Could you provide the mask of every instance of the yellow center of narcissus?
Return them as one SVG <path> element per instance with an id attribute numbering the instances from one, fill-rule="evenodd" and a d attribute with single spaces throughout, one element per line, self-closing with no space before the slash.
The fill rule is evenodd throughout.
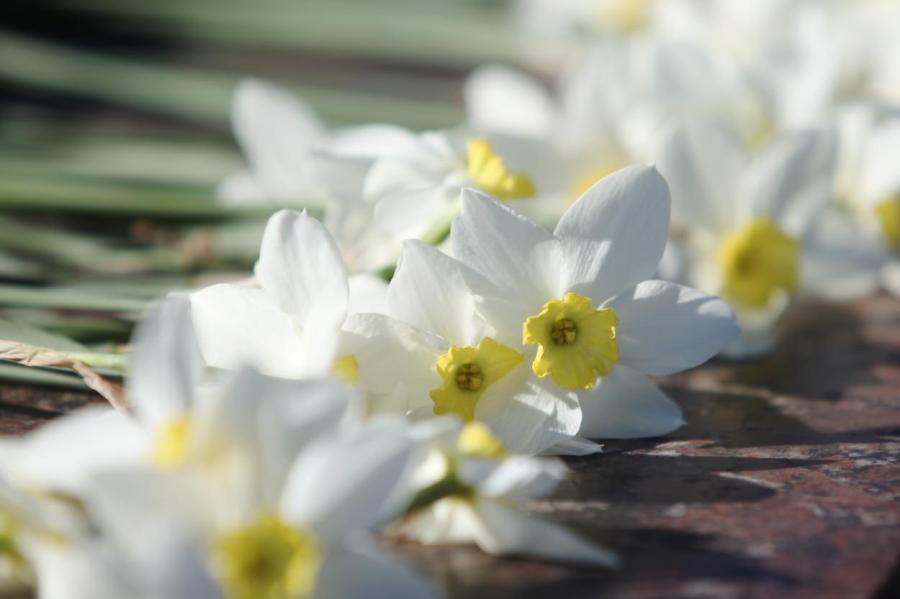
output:
<path id="1" fill-rule="evenodd" d="M 900 250 L 900 194 L 881 202 L 875 207 L 875 213 L 880 225 L 883 238 L 888 245 L 894 250 Z"/>
<path id="2" fill-rule="evenodd" d="M 791 292 L 797 287 L 799 266 L 797 242 L 778 228 L 770 219 L 760 218 L 727 236 L 719 247 L 718 262 L 724 276 L 722 295 L 730 301 L 755 308 L 766 307 L 776 292 Z"/>
<path id="3" fill-rule="evenodd" d="M 358 371 L 358 363 L 356 359 L 351 353 L 335 360 L 332 365 L 331 372 L 333 376 L 349 384 L 356 384 L 359 378 Z"/>
<path id="4" fill-rule="evenodd" d="M 479 422 L 469 422 L 462 429 L 457 440 L 457 450 L 463 455 L 487 459 L 500 459 L 509 455 L 502 443 L 491 431 L 487 426 Z"/>
<path id="5" fill-rule="evenodd" d="M 313 535 L 302 529 L 286 524 L 275 515 L 267 513 L 247 524 L 224 534 L 214 541 L 213 556 L 215 570 L 229 599 L 283 599 L 309 597 L 314 590 L 317 576 L 322 559 L 321 551 Z"/>
<path id="6" fill-rule="evenodd" d="M 585 389 L 593 387 L 598 377 L 609 374 L 619 358 L 616 336 L 618 317 L 611 308 L 595 309 L 589 298 L 570 291 L 560 300 L 556 298 L 545 303 L 539 313 L 528 318 L 523 325 L 523 344 L 538 344 L 538 350 L 532 365 L 533 372 L 540 377 L 550 376 L 555 383 L 568 390 Z"/>
<path id="7" fill-rule="evenodd" d="M 478 138 L 467 141 L 467 173 L 477 188 L 501 200 L 507 200 L 528 198 L 534 196 L 535 192 L 534 184 L 528 176 L 522 173 L 512 173 L 508 171 L 503 160 L 494 150 L 489 141 L 483 138 Z"/>
<path id="8" fill-rule="evenodd" d="M 190 428 L 190 420 L 186 416 L 172 420 L 162 426 L 159 430 L 153 455 L 154 463 L 161 468 L 175 468 L 183 464 L 187 456 L 188 440 Z"/>
<path id="9" fill-rule="evenodd" d="M 434 413 L 438 415 L 455 414 L 468 423 L 474 419 L 475 408 L 479 399 L 487 388 L 507 374 L 523 360 L 522 354 L 490 338 L 485 338 L 476 346 L 452 347 L 437 360 L 436 368 L 442 382 L 441 386 L 431 391 L 430 396 L 434 404 Z"/>

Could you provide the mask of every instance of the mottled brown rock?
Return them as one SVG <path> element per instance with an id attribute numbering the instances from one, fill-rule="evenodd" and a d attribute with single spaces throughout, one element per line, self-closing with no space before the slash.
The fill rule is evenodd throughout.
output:
<path id="1" fill-rule="evenodd" d="M 569 460 L 573 475 L 552 498 L 533 503 L 533 510 L 621 553 L 623 568 L 612 571 L 485 556 L 473 548 L 397 546 L 401 557 L 433 578 L 451 598 L 595 597 L 654 598 L 683 597 L 838 598 L 897 596 L 898 575 L 893 574 L 900 548 L 900 302 L 881 295 L 844 307 L 805 303 L 791 313 L 779 351 L 763 359 L 744 363 L 717 361 L 661 382 L 685 411 L 689 425 L 664 439 L 607 442 L 605 455 Z M 0 386 L 0 425 L 5 432 L 20 432 L 86 401 L 87 395 Z"/>

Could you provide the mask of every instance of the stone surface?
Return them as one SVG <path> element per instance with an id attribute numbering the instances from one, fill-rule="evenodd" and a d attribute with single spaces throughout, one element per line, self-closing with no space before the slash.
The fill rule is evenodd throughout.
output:
<path id="1" fill-rule="evenodd" d="M 430 576 L 453 598 L 594 597 L 655 598 L 682 597 L 839 598 L 900 596 L 896 570 L 900 546 L 900 302 L 880 295 L 845 307 L 805 303 L 789 314 L 779 350 L 764 359 L 743 363 L 715 362 L 660 382 L 685 411 L 688 426 L 663 439 L 607 442 L 605 455 L 568 460 L 573 475 L 552 498 L 533 503 L 534 511 L 620 553 L 623 567 L 616 572 L 486 556 L 472 548 L 397 546 L 401 557 Z M 6 386 L 0 386 L 0 431 L 19 433 L 91 399 L 85 394 Z"/>

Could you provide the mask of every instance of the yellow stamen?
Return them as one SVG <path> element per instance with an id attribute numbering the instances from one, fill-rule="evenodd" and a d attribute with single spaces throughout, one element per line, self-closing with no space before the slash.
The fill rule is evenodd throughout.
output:
<path id="1" fill-rule="evenodd" d="M 356 359 L 352 354 L 348 354 L 334 361 L 331 371 L 332 375 L 349 384 L 356 384 L 358 381 L 358 363 Z"/>
<path id="2" fill-rule="evenodd" d="M 616 331 L 619 319 L 611 308 L 595 309 L 589 298 L 570 292 L 561 300 L 556 299 L 548 301 L 537 315 L 529 317 L 523 325 L 523 343 L 540 345 L 531 367 L 538 377 L 550 376 L 555 383 L 566 389 L 588 389 L 593 387 L 598 377 L 609 374 L 619 358 Z"/>
<path id="3" fill-rule="evenodd" d="M 535 193 L 534 185 L 530 178 L 522 173 L 510 173 L 507 169 L 502 158 L 494 152 L 493 148 L 489 141 L 483 138 L 469 140 L 467 147 L 467 171 L 470 178 L 479 189 L 501 200 L 508 200 L 532 197 Z"/>
<path id="4" fill-rule="evenodd" d="M 880 203 L 875 207 L 876 215 L 880 224 L 883 237 L 886 243 L 894 250 L 900 250 L 900 195 L 890 198 Z"/>
<path id="5" fill-rule="evenodd" d="M 754 221 L 725 238 L 720 247 L 718 257 L 720 267 L 725 275 L 722 295 L 731 301 L 755 308 L 765 307 L 777 291 L 792 292 L 796 287 L 798 279 L 798 257 L 797 242 L 779 229 L 770 219 L 762 218 Z"/>
<path id="6" fill-rule="evenodd" d="M 457 448 L 460 453 L 469 456 L 490 459 L 501 459 L 509 454 L 500 440 L 496 437 L 486 425 L 474 421 L 466 424 L 461 431 L 457 441 Z"/>
<path id="7" fill-rule="evenodd" d="M 490 338 L 484 338 L 478 345 L 461 347 L 453 346 L 437 360 L 436 369 L 442 380 L 442 386 L 431 391 L 430 397 L 434 403 L 434 413 L 438 415 L 455 414 L 467 422 L 473 420 L 477 402 L 487 388 L 507 374 L 523 360 L 522 354 Z"/>
<path id="8" fill-rule="evenodd" d="M 181 417 L 170 421 L 162 426 L 159 430 L 153 457 L 156 465 L 162 468 L 175 468 L 183 464 L 187 455 L 188 440 L 190 429 L 190 420 L 186 417 Z"/>
<path id="9" fill-rule="evenodd" d="M 216 540 L 213 549 L 215 567 L 222 581 L 226 596 L 230 599 L 283 599 L 291 597 L 307 597 L 314 591 L 317 575 L 322 559 L 319 547 L 313 536 L 304 530 L 287 525 L 275 515 L 265 514 L 249 524 L 228 533 Z"/>

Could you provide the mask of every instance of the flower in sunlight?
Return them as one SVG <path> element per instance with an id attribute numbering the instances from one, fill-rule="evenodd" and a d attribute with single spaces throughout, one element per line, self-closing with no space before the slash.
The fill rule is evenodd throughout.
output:
<path id="1" fill-rule="evenodd" d="M 653 167 L 634 166 L 618 171 L 594 185 L 566 211 L 553 232 L 542 228 L 500 202 L 474 190 L 463 191 L 462 212 L 453 223 L 451 238 L 454 257 L 467 267 L 460 274 L 476 299 L 476 311 L 493 331 L 493 339 L 522 354 L 528 369 L 554 397 L 564 394 L 577 399 L 583 413 L 579 435 L 589 438 L 624 438 L 666 434 L 684 423 L 679 409 L 646 375 L 667 375 L 701 364 L 731 342 L 739 332 L 731 311 L 721 299 L 665 281 L 651 280 L 665 248 L 669 224 L 669 193 L 665 181 Z"/>
<path id="2" fill-rule="evenodd" d="M 399 127 L 376 124 L 345 128 L 329 131 L 310 107 L 289 92 L 273 84 L 249 78 L 238 85 L 233 103 L 232 120 L 235 135 L 248 162 L 248 168 L 229 177 L 218 186 L 217 195 L 224 202 L 234 205 L 271 205 L 275 207 L 301 207 L 322 210 L 326 227 L 340 242 L 347 263 L 353 271 L 375 270 L 390 264 L 396 256 L 396 242 L 373 226 L 372 206 L 361 198 L 364 176 L 376 158 L 407 151 L 415 142 L 413 134 Z"/>
<path id="3" fill-rule="evenodd" d="M 405 515 L 390 530 L 395 534 L 427 544 L 475 544 L 486 553 L 538 558 L 557 561 L 614 567 L 618 562 L 615 555 L 578 537 L 562 527 L 530 516 L 525 508 L 526 502 L 544 497 L 551 493 L 565 476 L 568 469 L 558 460 L 511 455 L 484 424 L 471 422 L 463 426 L 454 421 L 433 421 L 418 427 L 412 434 L 420 437 L 423 447 L 417 468 L 413 471 L 410 482 L 413 494 Z"/>
<path id="4" fill-rule="evenodd" d="M 383 404 L 391 404 L 389 411 L 405 411 L 404 406 L 393 406 L 399 386 L 413 384 L 395 375 L 403 371 L 411 353 L 421 344 L 429 345 L 431 340 L 414 329 L 383 314 L 387 285 L 371 275 L 347 275 L 337 244 L 322 224 L 305 213 L 283 210 L 271 217 L 265 230 L 255 271 L 258 284 L 217 284 L 191 294 L 193 317 L 202 354 L 208 364 L 215 368 L 236 369 L 249 364 L 268 375 L 293 379 L 306 379 L 334 375 L 362 390 L 374 409 Z"/>
<path id="5" fill-rule="evenodd" d="M 460 129 L 452 131 L 430 131 L 415 135 L 416 143 L 403 154 L 386 155 L 375 162 L 366 177 L 364 191 L 367 200 L 374 205 L 376 224 L 399 240 L 420 239 L 434 243 L 442 240 L 450 220 L 458 210 L 459 193 L 463 187 L 475 187 L 506 201 L 520 203 L 533 199 L 542 192 L 528 167 L 535 164 L 537 157 L 528 154 L 519 144 L 508 144 Z"/>
<path id="6" fill-rule="evenodd" d="M 696 123 L 673 130 L 663 145 L 658 164 L 672 191 L 673 213 L 673 250 L 683 258 L 682 273 L 667 273 L 670 277 L 722 296 L 734 309 L 743 330 L 742 337 L 725 351 L 732 356 L 753 355 L 767 351 L 772 345 L 771 327 L 804 283 L 804 262 L 808 256 L 807 242 L 813 221 L 829 201 L 834 177 L 835 137 L 829 130 L 809 130 L 781 135 L 752 160 L 733 133 L 726 127 L 709 123 Z"/>
<path id="7" fill-rule="evenodd" d="M 761 127 L 762 116 L 747 85 L 724 57 L 688 40 L 673 41 L 654 38 L 628 44 L 608 42 L 595 44 L 559 76 L 552 92 L 538 79 L 505 66 L 489 65 L 477 68 L 465 83 L 464 92 L 468 121 L 474 129 L 511 140 L 541 156 L 532 171 L 543 184 L 537 206 L 526 204 L 521 211 L 547 226 L 553 226 L 567 207 L 601 178 L 629 164 L 654 160 L 660 134 L 673 123 L 697 116 L 718 116 L 754 132 Z"/>
<path id="8" fill-rule="evenodd" d="M 900 115 L 866 103 L 859 103 L 841 108 L 837 118 L 839 145 L 835 192 L 836 202 L 816 218 L 811 237 L 810 257 L 807 262 L 809 286 L 814 292 L 833 300 L 847 300 L 871 293 L 882 287 L 895 295 L 900 295 L 900 172 L 892 158 L 900 149 Z"/>
<path id="9" fill-rule="evenodd" d="M 407 381 L 406 390 L 410 395 L 409 403 L 418 405 L 411 414 L 415 417 L 452 415 L 466 422 L 483 422 L 499 435 L 507 447 L 516 452 L 533 453 L 545 451 L 567 453 L 592 453 L 600 447 L 585 440 L 574 439 L 581 425 L 581 411 L 576 400 L 564 391 L 548 385 L 532 372 L 521 348 L 498 341 L 494 330 L 476 312 L 475 300 L 464 280 L 466 265 L 421 242 L 410 240 L 404 244 L 398 267 L 388 292 L 388 314 L 434 336 L 434 343 L 420 346 L 419 359 L 408 361 L 401 373 Z"/>

